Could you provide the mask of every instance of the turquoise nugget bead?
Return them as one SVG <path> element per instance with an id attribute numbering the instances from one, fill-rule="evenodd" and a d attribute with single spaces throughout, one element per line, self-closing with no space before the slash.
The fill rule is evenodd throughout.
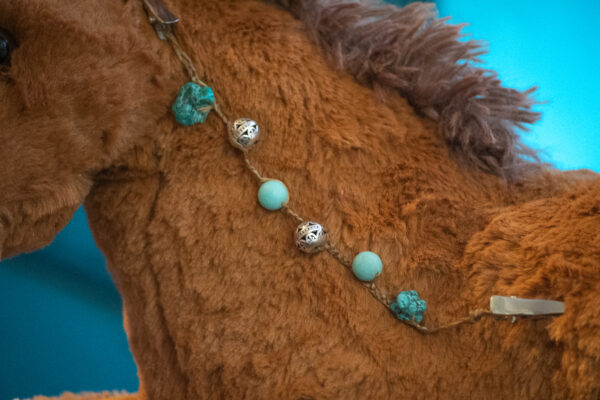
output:
<path id="1" fill-rule="evenodd" d="M 425 301 L 421 299 L 416 291 L 412 290 L 408 291 L 404 291 L 398 294 L 395 302 L 390 305 L 391 310 L 395 313 L 398 318 L 402 320 L 415 321 L 419 323 L 422 321 L 424 312 L 426 311 L 427 305 Z"/>
<path id="2" fill-rule="evenodd" d="M 212 107 L 216 101 L 211 87 L 201 86 L 193 82 L 188 82 L 181 88 L 177 97 L 172 107 L 172 110 L 178 123 L 188 126 L 193 124 L 205 122 L 210 109 L 202 111 L 202 108 Z"/>
<path id="3" fill-rule="evenodd" d="M 354 259 L 352 264 L 352 268 L 353 272 L 358 279 L 362 281 L 371 281 L 377 276 L 381 274 L 382 270 L 382 262 L 379 256 L 374 253 L 369 251 L 365 251 L 358 254 Z"/>
<path id="4" fill-rule="evenodd" d="M 287 202 L 289 197 L 287 188 L 281 181 L 277 180 L 271 180 L 262 184 L 259 189 L 258 194 L 258 200 L 261 205 L 265 208 L 269 210 L 277 210 L 281 208 L 283 204 Z"/>

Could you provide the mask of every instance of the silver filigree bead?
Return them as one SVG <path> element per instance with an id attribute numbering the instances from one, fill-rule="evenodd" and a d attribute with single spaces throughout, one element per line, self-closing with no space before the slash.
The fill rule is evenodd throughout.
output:
<path id="1" fill-rule="evenodd" d="M 254 121 L 247 118 L 241 118 L 231 122 L 229 129 L 229 138 L 232 145 L 237 148 L 243 150 L 247 150 L 253 146 L 259 139 L 260 131 L 258 124 Z"/>
<path id="2" fill-rule="evenodd" d="M 327 233 L 321 225 L 315 222 L 306 221 L 298 225 L 295 236 L 296 236 L 296 246 L 302 251 L 308 253 L 314 253 L 323 250 L 327 242 Z"/>

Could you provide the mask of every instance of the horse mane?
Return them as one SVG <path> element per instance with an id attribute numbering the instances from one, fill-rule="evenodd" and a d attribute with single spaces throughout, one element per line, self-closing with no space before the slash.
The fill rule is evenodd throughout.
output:
<path id="1" fill-rule="evenodd" d="M 532 97 L 535 87 L 522 91 L 504 87 L 494 71 L 475 66 L 482 61 L 478 57 L 486 53 L 481 42 L 472 40 L 464 41 L 461 31 L 464 25 L 447 24 L 447 18 L 438 18 L 434 3 L 413 3 L 403 8 L 369 2 L 330 0 L 279 0 L 279 4 L 303 21 L 312 40 L 323 48 L 326 55 L 336 66 L 352 75 L 361 83 L 369 86 L 384 100 L 386 91 L 394 90 L 407 99 L 419 113 L 437 122 L 440 133 L 457 155 L 462 155 L 485 171 L 506 177 L 513 177 L 540 164 L 537 152 L 523 143 L 515 128 L 527 130 L 525 125 L 535 123 L 541 115 L 531 109 L 536 102 Z"/>

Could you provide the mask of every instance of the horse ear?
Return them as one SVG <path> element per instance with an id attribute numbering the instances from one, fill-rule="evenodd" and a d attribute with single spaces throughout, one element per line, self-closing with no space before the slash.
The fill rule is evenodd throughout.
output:
<path id="1" fill-rule="evenodd" d="M 540 114 L 531 110 L 536 101 L 531 97 L 536 88 L 522 91 L 504 87 L 494 72 L 476 66 L 484 51 L 480 42 L 460 40 L 462 25 L 451 25 L 438 17 L 433 4 L 416 2 L 402 8 L 391 5 L 378 5 L 370 1 L 312 0 L 276 0 L 275 2 L 303 21 L 310 37 L 323 48 L 326 56 L 336 66 L 352 75 L 360 82 L 373 88 L 383 101 L 387 92 L 395 91 L 407 99 L 420 114 L 438 122 L 440 133 L 455 153 L 485 171 L 504 176 L 513 176 L 540 165 L 536 152 L 522 143 L 516 129 L 535 122 L 540 118 Z"/>

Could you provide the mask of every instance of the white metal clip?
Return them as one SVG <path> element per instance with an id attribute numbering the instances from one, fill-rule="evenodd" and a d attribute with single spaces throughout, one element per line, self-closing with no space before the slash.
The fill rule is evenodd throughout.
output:
<path id="1" fill-rule="evenodd" d="M 493 314 L 500 315 L 516 316 L 555 315 L 564 313 L 565 303 L 563 302 L 551 300 L 531 299 L 524 299 L 513 296 L 501 296 L 493 295 L 490 299 L 490 309 Z"/>

